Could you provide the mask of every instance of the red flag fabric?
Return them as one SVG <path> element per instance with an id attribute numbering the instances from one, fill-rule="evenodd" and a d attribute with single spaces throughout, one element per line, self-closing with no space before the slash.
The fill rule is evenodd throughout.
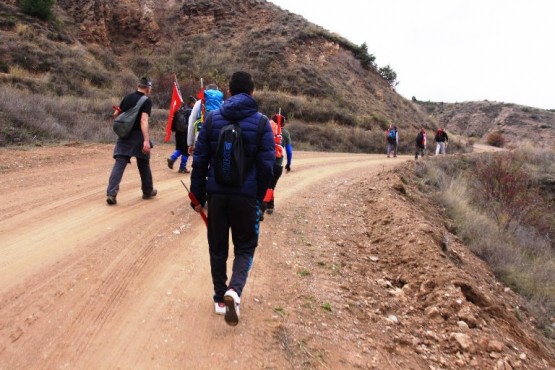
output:
<path id="1" fill-rule="evenodd" d="M 183 101 L 178 84 L 176 79 L 174 82 L 172 93 L 172 97 L 170 105 L 168 121 L 166 127 L 166 134 L 164 142 L 168 142 L 171 137 L 171 132 L 173 118 L 176 111 L 180 108 L 183 103 Z"/>

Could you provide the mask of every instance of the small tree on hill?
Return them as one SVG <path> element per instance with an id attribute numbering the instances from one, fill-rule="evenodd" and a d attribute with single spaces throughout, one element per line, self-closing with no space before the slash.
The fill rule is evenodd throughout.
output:
<path id="1" fill-rule="evenodd" d="M 27 14 L 37 17 L 44 20 L 52 19 L 52 7 L 55 1 L 56 0 L 22 0 L 20 6 L 22 11 Z"/>
<path id="2" fill-rule="evenodd" d="M 391 86 L 395 86 L 399 83 L 395 80 L 397 79 L 397 75 L 395 71 L 388 65 L 387 66 L 379 68 L 378 73 L 387 81 L 388 81 Z"/>
<path id="3" fill-rule="evenodd" d="M 371 54 L 368 53 L 368 48 L 366 42 L 364 42 L 360 47 L 356 49 L 355 55 L 357 59 L 359 59 L 363 68 L 367 69 L 372 65 L 375 60 L 375 56 Z"/>

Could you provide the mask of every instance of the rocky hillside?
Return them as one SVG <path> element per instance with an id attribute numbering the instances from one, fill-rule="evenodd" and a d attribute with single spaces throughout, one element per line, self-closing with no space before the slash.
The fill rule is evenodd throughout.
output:
<path id="1" fill-rule="evenodd" d="M 412 150 L 412 133 L 422 124 L 429 129 L 442 125 L 455 134 L 480 138 L 491 131 L 501 131 L 511 143 L 524 137 L 553 144 L 554 117 L 552 112 L 508 104 L 481 102 L 454 104 L 410 102 L 399 95 L 391 85 L 379 75 L 372 52 L 318 26 L 265 0 L 123 0 L 115 2 L 87 0 L 57 0 L 53 9 L 54 19 L 45 21 L 21 13 L 17 0 L 0 1 L 0 101 L 0 145 L 27 141 L 31 138 L 45 137 L 57 132 L 69 132 L 76 136 L 68 139 L 102 140 L 111 138 L 109 130 L 99 127 L 92 133 L 75 133 L 71 119 L 51 106 L 60 101 L 57 97 L 67 97 L 60 105 L 71 110 L 80 109 L 84 102 L 67 98 L 84 97 L 96 103 L 85 110 L 85 125 L 92 128 L 107 109 L 134 85 L 138 76 L 150 75 L 156 84 L 152 98 L 159 113 L 154 120 L 162 127 L 169 104 L 173 76 L 177 75 L 183 94 L 193 94 L 199 89 L 199 81 L 216 82 L 224 89 L 230 74 L 239 69 L 250 71 L 255 78 L 261 111 L 269 113 L 280 107 L 290 119 L 297 143 L 306 142 L 309 149 L 361 151 L 382 150 L 382 134 L 391 122 L 401 128 L 401 150 Z M 42 99 L 51 99 L 45 108 L 32 116 L 26 109 Z M 48 123 L 44 128 L 31 124 L 42 120 Z M 365 147 L 371 141 L 375 148 Z"/>
<path id="2" fill-rule="evenodd" d="M 484 142 L 490 132 L 501 132 L 507 141 L 508 146 L 515 146 L 526 140 L 545 146 L 553 147 L 555 143 L 555 112 L 548 110 L 504 103 L 485 101 L 478 101 L 474 102 L 454 103 L 440 103 L 420 102 L 421 107 L 448 130 L 457 134 L 469 137 L 474 137 Z"/>
<path id="3" fill-rule="evenodd" d="M 270 113 L 280 107 L 291 119 L 306 123 L 331 123 L 347 130 L 357 127 L 363 131 L 381 133 L 392 121 L 402 128 L 415 127 L 419 123 L 435 126 L 418 106 L 398 95 L 390 83 L 380 76 L 374 63 L 364 63 L 365 58 L 373 58 L 371 52 L 265 0 L 124 0 L 113 2 L 86 0 L 58 0 L 54 7 L 55 20 L 42 21 L 20 13 L 16 0 L 0 2 L 0 87 L 12 86 L 35 93 L 108 98 L 119 97 L 133 85 L 137 76 L 148 74 L 155 81 L 154 104 L 165 110 L 169 104 L 173 75 L 176 74 L 184 94 L 191 94 L 197 90 L 201 77 L 206 82 L 216 82 L 223 88 L 232 72 L 241 69 L 250 71 L 255 78 L 261 109 Z"/>

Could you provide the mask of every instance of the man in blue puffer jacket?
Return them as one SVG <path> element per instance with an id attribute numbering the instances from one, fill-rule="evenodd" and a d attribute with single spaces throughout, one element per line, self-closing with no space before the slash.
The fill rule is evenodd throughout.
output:
<path id="1" fill-rule="evenodd" d="M 261 212 L 260 206 L 273 175 L 273 168 L 275 160 L 274 137 L 268 118 L 258 112 L 258 105 L 252 96 L 254 85 L 251 75 L 245 72 L 237 72 L 232 75 L 229 85 L 231 95 L 218 110 L 212 112 L 210 130 L 204 124 L 200 131 L 194 152 L 191 180 L 191 191 L 201 204 L 193 207 L 197 211 L 201 211 L 207 200 L 208 206 L 208 239 L 212 279 L 214 287 L 214 295 L 215 313 L 225 315 L 225 321 L 230 325 L 237 325 L 239 321 L 239 311 L 240 297 L 244 288 L 258 242 L 259 225 Z M 214 174 L 214 158 L 217 148 L 220 129 L 232 122 L 238 122 L 241 127 L 245 161 L 252 164 L 247 168 L 244 183 L 238 187 L 230 187 L 217 183 Z M 234 246 L 234 258 L 231 278 L 228 284 L 226 267 L 229 249 L 229 231 L 230 227 Z"/>

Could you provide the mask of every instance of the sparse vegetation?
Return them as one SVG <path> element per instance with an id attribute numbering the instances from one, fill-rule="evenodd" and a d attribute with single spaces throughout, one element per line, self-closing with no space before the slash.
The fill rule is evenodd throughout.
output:
<path id="1" fill-rule="evenodd" d="M 85 140 L 97 142 L 110 142 L 114 140 L 114 134 L 111 127 L 111 105 L 120 103 L 117 98 L 105 98 L 101 97 L 91 98 L 82 98 L 70 96 L 59 97 L 32 93 L 7 86 L 0 86 L 0 140 L 0 146 L 11 144 L 49 142 L 75 140 Z M 154 141 L 162 142 L 163 130 L 167 116 L 167 110 L 154 109 L 151 119 L 153 128 L 152 135 Z"/>
<path id="2" fill-rule="evenodd" d="M 517 151 L 451 159 L 418 163 L 417 174 L 425 181 L 424 186 L 428 193 L 430 186 L 434 188 L 433 199 L 439 199 L 456 224 L 454 228 L 461 239 L 480 257 L 490 264 L 500 280 L 528 299 L 530 310 L 548 335 L 555 337 L 555 333 L 550 327 L 549 319 L 555 316 L 555 250 L 552 243 L 555 238 L 555 220 L 553 194 L 541 190 L 541 174 L 555 176 L 554 153 L 550 151 Z"/>
<path id="3" fill-rule="evenodd" d="M 278 314 L 283 317 L 286 316 L 286 313 L 284 308 L 282 307 L 275 307 L 274 310 L 274 312 Z"/>
<path id="4" fill-rule="evenodd" d="M 23 12 L 28 14 L 39 18 L 44 20 L 48 20 L 52 18 L 52 7 L 55 1 L 56 0 L 22 0 L 20 5 Z"/>
<path id="5" fill-rule="evenodd" d="M 535 223 L 538 217 L 537 212 L 541 203 L 538 192 L 538 188 L 524 167 L 530 158 L 520 152 L 514 153 L 508 152 L 490 156 L 481 156 L 477 162 L 474 170 L 471 174 L 471 185 L 476 195 L 476 204 L 487 204 L 486 210 L 494 219 L 499 228 L 506 230 L 517 225 Z"/>

